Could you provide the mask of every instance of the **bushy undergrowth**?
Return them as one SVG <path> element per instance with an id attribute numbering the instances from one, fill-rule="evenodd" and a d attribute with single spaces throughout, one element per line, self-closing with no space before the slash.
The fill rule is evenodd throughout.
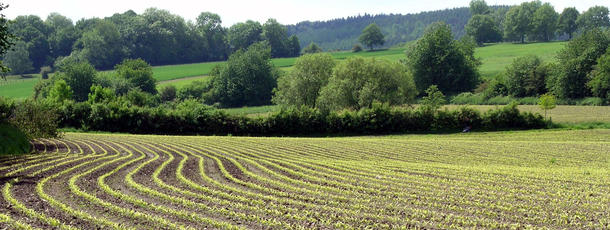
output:
<path id="1" fill-rule="evenodd" d="M 101 131 L 150 134 L 250 135 L 255 136 L 307 135 L 378 134 L 441 131 L 460 131 L 466 126 L 471 126 L 476 130 L 492 130 L 542 128 L 546 125 L 541 115 L 519 112 L 515 104 L 496 110 L 492 110 L 482 114 L 474 109 L 465 107 L 454 111 L 444 110 L 439 111 L 396 107 L 380 104 L 354 111 L 347 110 L 325 113 L 317 109 L 302 107 L 285 108 L 264 118 L 251 118 L 239 115 L 231 115 L 192 100 L 154 108 L 130 106 L 119 101 L 91 105 L 87 103 L 65 103 L 60 110 L 60 122 L 62 127 L 73 127 L 93 131 Z"/>
<path id="2" fill-rule="evenodd" d="M 0 141 L 0 155 L 11 154 L 22 154 L 30 152 L 31 148 L 29 141 L 25 133 L 11 125 L 5 124 L 0 123 Z"/>

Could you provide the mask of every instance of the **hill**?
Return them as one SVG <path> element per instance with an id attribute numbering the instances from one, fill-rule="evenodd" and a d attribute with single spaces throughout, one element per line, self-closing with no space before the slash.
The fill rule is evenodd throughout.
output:
<path id="1" fill-rule="evenodd" d="M 471 16 L 468 6 L 458 8 L 424 12 L 413 14 L 389 14 L 371 15 L 367 14 L 351 17 L 335 19 L 327 21 L 317 21 L 313 22 L 307 21 L 301 22 L 294 25 L 288 25 L 287 30 L 290 35 L 295 35 L 299 38 L 302 48 L 313 41 L 325 50 L 344 50 L 351 49 L 353 45 L 358 43 L 358 38 L 364 28 L 371 23 L 376 23 L 381 29 L 385 36 L 386 43 L 384 47 L 391 47 L 401 43 L 415 40 L 421 36 L 428 25 L 435 22 L 442 21 L 450 25 L 456 38 L 462 37 L 466 33 L 464 28 Z M 492 6 L 491 9 L 508 8 L 508 6 Z"/>

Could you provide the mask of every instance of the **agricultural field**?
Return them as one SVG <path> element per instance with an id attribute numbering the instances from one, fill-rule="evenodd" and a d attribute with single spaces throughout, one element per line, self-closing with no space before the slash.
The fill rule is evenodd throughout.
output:
<path id="1" fill-rule="evenodd" d="M 0 228 L 117 229 L 173 229 L 180 228 L 203 229 L 301 229 L 305 228 L 334 229 L 364 228 L 371 229 L 406 228 L 446 229 L 453 228 L 521 229 L 532 228 L 567 229 L 610 229 L 610 129 L 571 131 L 531 131 L 437 135 L 409 135 L 378 137 L 309 138 L 195 137 L 65 133 L 64 139 L 40 139 L 33 142 L 36 155 L 0 157 L 1 190 L 0 207 Z"/>
<path id="2" fill-rule="evenodd" d="M 554 109 L 547 111 L 547 116 L 551 118 L 553 122 L 564 123 L 572 123 L 595 122 L 601 122 L 610 123 L 610 106 L 581 106 L 559 105 Z M 518 108 L 521 111 L 525 111 L 544 115 L 544 111 L 537 105 L 519 105 Z M 483 112 L 500 107 L 493 105 L 471 105 L 467 106 Z M 448 105 L 444 106 L 450 110 L 459 108 L 462 105 Z"/>

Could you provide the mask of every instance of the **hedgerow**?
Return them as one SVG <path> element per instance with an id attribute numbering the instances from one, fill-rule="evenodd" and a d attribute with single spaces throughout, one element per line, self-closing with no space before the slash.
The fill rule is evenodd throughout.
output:
<path id="1" fill-rule="evenodd" d="M 466 107 L 456 110 L 447 110 L 433 111 L 403 107 L 392 107 L 388 105 L 376 103 L 369 107 L 358 110 L 345 110 L 326 113 L 314 108 L 300 107 L 285 108 L 266 117 L 252 118 L 240 115 L 232 115 L 194 101 L 186 101 L 174 105 L 150 108 L 129 106 L 119 100 L 108 103 L 101 104 L 76 103 L 67 103 L 60 108 L 60 125 L 64 127 L 72 127 L 88 130 L 145 134 L 182 134 L 276 136 L 289 135 L 309 135 L 378 134 L 441 131 L 460 131 L 467 126 L 480 130 L 529 129 L 546 127 L 542 115 L 520 112 L 515 104 L 482 113 Z"/>

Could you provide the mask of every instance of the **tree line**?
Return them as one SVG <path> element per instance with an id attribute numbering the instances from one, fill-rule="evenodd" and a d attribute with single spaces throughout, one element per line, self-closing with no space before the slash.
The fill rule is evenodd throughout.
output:
<path id="1" fill-rule="evenodd" d="M 410 14 L 372 15 L 368 14 L 351 17 L 322 21 L 311 22 L 307 21 L 287 26 L 289 33 L 297 35 L 301 39 L 302 47 L 313 42 L 325 50 L 347 50 L 359 42 L 359 35 L 363 28 L 373 23 L 377 24 L 385 36 L 387 47 L 415 40 L 422 36 L 428 26 L 433 23 L 443 21 L 450 26 L 456 38 L 460 38 L 466 35 L 472 36 L 479 44 L 504 41 L 511 42 L 546 41 L 557 39 L 570 39 L 576 34 L 592 28 L 607 27 L 609 24 L 607 7 L 599 6 L 592 7 L 584 12 L 580 12 L 573 7 L 567 8 L 557 13 L 551 4 L 538 1 L 525 2 L 515 6 L 488 6 L 484 0 L 475 0 L 470 3 L 470 7 L 466 7 Z"/>
<path id="2" fill-rule="evenodd" d="M 566 36 L 570 41 L 575 33 L 582 32 L 596 28 L 605 28 L 610 27 L 609 11 L 607 7 L 601 6 L 593 6 L 581 14 L 576 8 L 572 7 L 566 8 L 560 13 L 556 12 L 553 6 L 549 3 L 544 3 L 538 0 L 527 2 L 508 8 L 490 8 L 484 0 L 474 0 L 470 2 L 470 12 L 472 15 L 465 27 L 468 36 L 472 36 L 480 44 L 489 42 L 510 41 L 515 41 L 523 43 L 527 41 L 540 41 L 544 42 L 553 40 L 560 36 Z"/>
<path id="3" fill-rule="evenodd" d="M 87 61 L 97 69 L 110 69 L 125 59 L 142 59 L 153 65 L 162 65 L 226 60 L 230 54 L 257 42 L 267 41 L 271 47 L 273 57 L 287 57 L 298 56 L 301 50 L 299 39 L 295 36 L 288 36 L 286 27 L 280 24 L 273 18 L 262 24 L 252 21 L 238 23 L 228 28 L 222 27 L 220 15 L 203 11 L 194 21 L 186 21 L 181 17 L 162 9 L 150 8 L 141 14 L 130 11 L 115 14 L 110 17 L 82 19 L 75 23 L 70 19 L 57 13 L 52 13 L 44 20 L 34 15 L 19 16 L 7 23 L 8 32 L 15 35 L 15 46 L 3 56 L 4 63 L 12 69 L 12 74 L 18 74 L 38 72 L 42 67 L 48 66 L 53 67 L 70 60 Z"/>

